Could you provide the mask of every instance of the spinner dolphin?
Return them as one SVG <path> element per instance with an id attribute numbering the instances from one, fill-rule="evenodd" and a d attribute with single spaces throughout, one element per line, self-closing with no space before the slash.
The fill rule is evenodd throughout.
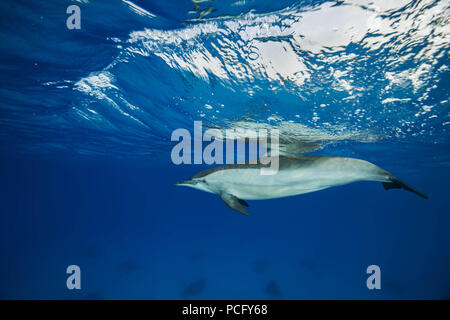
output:
<path id="1" fill-rule="evenodd" d="M 386 190 L 398 188 L 407 190 L 423 198 L 427 198 L 427 196 L 413 188 L 387 171 L 367 161 L 353 158 L 309 155 L 279 156 L 279 169 L 277 173 L 272 175 L 262 175 L 260 170 L 263 164 L 257 164 L 243 163 L 223 166 L 206 170 L 198 173 L 189 180 L 174 183 L 179 186 L 186 186 L 219 195 L 229 207 L 241 213 L 249 214 L 244 206 L 249 206 L 244 200 L 260 200 L 278 198 L 303 194 L 321 190 L 332 187 L 359 181 L 380 181 Z"/>

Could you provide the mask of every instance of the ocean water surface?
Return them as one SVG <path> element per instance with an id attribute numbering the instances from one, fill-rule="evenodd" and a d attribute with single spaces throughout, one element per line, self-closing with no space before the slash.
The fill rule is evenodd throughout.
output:
<path id="1" fill-rule="evenodd" d="M 49 1 L 1 1 L 0 6 L 0 299 L 450 299 L 450 195 L 450 110 L 449 93 L 450 3 L 446 0 L 396 1 L 380 0 L 304 1 L 232 0 L 228 1 L 190 0 L 162 1 L 97 0 Z M 203 129 L 279 129 L 282 146 L 306 141 L 319 145 L 314 154 L 362 158 L 383 167 L 430 197 L 427 201 L 401 189 L 385 191 L 379 183 L 361 182 L 293 197 L 250 202 L 248 217 L 228 208 L 218 196 L 172 185 L 212 166 L 204 165 L 173 165 L 171 133 L 178 127 L 193 131 L 195 121 L 202 121 Z M 82 290 L 66 289 L 66 267 L 75 263 L 82 269 Z M 367 266 L 375 264 L 381 267 L 381 290 L 367 290 Z M 80 29 L 67 28 L 68 6 L 75 5 L 80 9 Z"/>

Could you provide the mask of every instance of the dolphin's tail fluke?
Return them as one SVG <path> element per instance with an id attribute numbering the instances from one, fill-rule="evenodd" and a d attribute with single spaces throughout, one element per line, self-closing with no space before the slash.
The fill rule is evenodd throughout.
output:
<path id="1" fill-rule="evenodd" d="M 424 194 L 413 188 L 401 180 L 397 178 L 394 176 L 390 176 L 390 181 L 388 182 L 382 182 L 382 184 L 385 190 L 400 188 L 400 189 L 404 189 L 413 193 L 423 198 L 428 199 L 428 196 Z"/>

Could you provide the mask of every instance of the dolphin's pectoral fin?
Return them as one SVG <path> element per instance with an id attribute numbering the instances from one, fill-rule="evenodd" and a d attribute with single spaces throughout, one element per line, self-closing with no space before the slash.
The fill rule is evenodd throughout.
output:
<path id="1" fill-rule="evenodd" d="M 413 193 L 423 198 L 428 199 L 428 196 L 424 194 L 413 188 L 401 180 L 393 176 L 390 177 L 391 182 L 382 182 L 382 184 L 385 190 L 394 189 L 404 189 Z"/>
<path id="2" fill-rule="evenodd" d="M 243 204 L 247 206 L 249 205 L 243 200 L 239 199 L 233 195 L 231 194 L 222 192 L 220 195 L 223 201 L 231 208 L 237 211 L 247 215 L 249 214 L 247 210 L 241 205 Z"/>
<path id="3" fill-rule="evenodd" d="M 240 203 L 241 204 L 247 207 L 249 207 L 248 203 L 245 201 L 241 199 L 238 199 L 238 200 Z"/>

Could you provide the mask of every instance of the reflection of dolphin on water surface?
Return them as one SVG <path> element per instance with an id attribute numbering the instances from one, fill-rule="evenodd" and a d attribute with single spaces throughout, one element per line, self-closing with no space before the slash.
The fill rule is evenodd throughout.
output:
<path id="1" fill-rule="evenodd" d="M 325 156 L 301 155 L 279 156 L 279 169 L 277 173 L 272 175 L 262 175 L 260 170 L 264 165 L 259 163 L 255 164 L 244 163 L 240 164 L 227 165 L 203 171 L 193 176 L 191 180 L 178 182 L 174 185 L 187 186 L 208 192 L 218 194 L 229 207 L 242 213 L 249 214 L 243 206 L 249 206 L 244 200 L 260 200 L 284 197 L 302 194 L 359 181 L 380 181 L 386 190 L 397 188 L 405 189 L 427 199 L 427 196 L 411 187 L 387 171 L 369 162 L 360 159 Z"/>

